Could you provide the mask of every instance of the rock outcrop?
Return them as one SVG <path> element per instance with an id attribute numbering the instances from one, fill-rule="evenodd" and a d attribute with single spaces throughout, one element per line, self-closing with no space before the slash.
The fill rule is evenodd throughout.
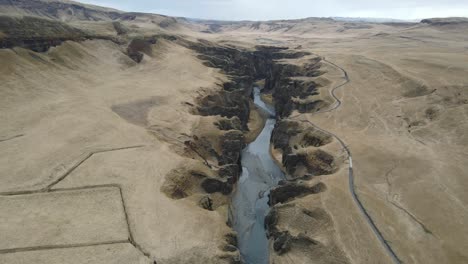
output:
<path id="1" fill-rule="evenodd" d="M 198 114 L 206 116 L 213 115 L 218 115 L 223 117 L 230 118 L 236 117 L 240 121 L 241 129 L 243 130 L 247 130 L 247 124 L 249 120 L 250 111 L 249 102 L 249 97 L 245 95 L 245 91 L 241 89 L 234 91 L 226 91 L 224 90 L 217 93 L 209 95 L 200 99 L 198 110 Z"/>
<path id="2" fill-rule="evenodd" d="M 282 164 L 291 178 L 296 178 L 304 176 L 305 174 L 312 175 L 324 175 L 334 173 L 338 168 L 334 156 L 326 151 L 318 148 L 332 142 L 333 138 L 329 135 L 305 123 L 292 120 L 281 120 L 277 122 L 271 140 L 274 148 L 282 150 Z"/>
<path id="3" fill-rule="evenodd" d="M 34 17 L 27 17 L 29 16 L 20 17 L 0 16 L 0 30 L 5 36 L 0 38 L 0 48 L 7 48 L 20 47 L 32 50 L 38 52 L 45 52 L 51 47 L 59 45 L 65 41 L 69 40 L 78 41 L 92 37 L 78 29 L 61 22 Z"/>
<path id="4" fill-rule="evenodd" d="M 309 97 L 313 96 L 318 94 L 317 89 L 318 85 L 314 80 L 304 79 L 298 79 L 295 77 L 317 77 L 324 73 L 320 71 L 321 61 L 320 57 L 314 57 L 305 64 L 300 66 L 292 64 L 280 63 L 275 63 L 272 67 L 269 75 L 265 81 L 265 91 L 271 91 L 275 102 L 275 110 L 279 117 L 286 117 L 290 115 L 294 109 L 302 113 L 317 111 L 328 105 L 324 101 L 315 99 L 310 100 Z M 300 52 L 284 53 L 275 53 L 272 57 L 277 59 L 286 58 L 296 58 L 308 55 L 307 53 Z"/>
<path id="5" fill-rule="evenodd" d="M 271 206 L 275 205 L 279 203 L 283 203 L 287 202 L 296 198 L 303 197 L 307 195 L 320 193 L 326 190 L 325 184 L 321 183 L 317 183 L 316 185 L 310 186 L 308 184 L 297 182 L 290 182 L 272 189 L 269 195 L 269 205 Z"/>
<path id="6" fill-rule="evenodd" d="M 271 209 L 265 220 L 265 226 L 268 236 L 272 241 L 272 248 L 276 255 L 280 256 L 286 253 L 292 254 L 299 259 L 315 259 L 319 263 L 342 263 L 340 264 L 350 263 L 349 259 L 334 240 L 330 239 L 333 235 L 334 230 L 333 221 L 328 213 L 319 207 L 315 207 L 311 210 L 307 209 L 300 205 L 287 203 L 289 204 L 277 205 Z M 273 256 L 273 262 L 275 257 Z"/>
<path id="7" fill-rule="evenodd" d="M 152 50 L 151 44 L 152 45 L 157 43 L 157 39 L 153 38 L 135 38 L 130 41 L 126 51 L 128 56 L 133 60 L 138 63 L 139 63 L 143 60 L 144 54 L 151 56 Z"/>

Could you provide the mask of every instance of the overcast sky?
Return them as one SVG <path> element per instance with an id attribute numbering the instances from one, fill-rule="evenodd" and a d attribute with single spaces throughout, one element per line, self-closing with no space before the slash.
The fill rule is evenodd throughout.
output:
<path id="1" fill-rule="evenodd" d="M 312 17 L 328 17 L 332 16 L 390 18 L 401 19 L 416 19 L 434 17 L 463 16 L 468 17 L 468 0 L 322 0 L 318 1 L 314 0 L 163 0 L 77 0 L 81 2 L 110 7 L 126 11 L 136 11 L 194 18 L 230 20 L 255 20 L 286 19 Z"/>

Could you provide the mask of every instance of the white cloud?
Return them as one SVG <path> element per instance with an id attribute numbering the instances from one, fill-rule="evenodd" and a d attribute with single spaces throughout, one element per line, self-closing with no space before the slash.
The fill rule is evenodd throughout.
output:
<path id="1" fill-rule="evenodd" d="M 377 17 L 407 19 L 434 17 L 461 16 L 468 16 L 468 0 L 379 0 L 330 0 L 326 1 L 304 0 L 203 0 L 196 1 L 188 0 L 116 0 L 111 2 L 107 0 L 77 0 L 92 4 L 112 7 L 127 11 L 151 12 L 175 16 L 183 16 L 195 18 L 201 18 L 231 20 L 259 20 L 316 17 L 344 16 L 351 17 Z"/>

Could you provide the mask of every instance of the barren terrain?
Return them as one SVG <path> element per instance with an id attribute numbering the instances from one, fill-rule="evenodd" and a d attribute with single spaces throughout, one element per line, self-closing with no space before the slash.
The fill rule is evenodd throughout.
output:
<path id="1" fill-rule="evenodd" d="M 152 263 L 243 263 L 232 227 L 231 196 L 241 171 L 240 152 L 262 130 L 266 115 L 254 106 L 251 95 L 254 83 L 261 83 L 264 100 L 274 103 L 277 115 L 271 143 L 271 153 L 288 178 L 270 193 L 271 210 L 266 219 L 266 232 L 270 241 L 270 263 L 467 263 L 468 227 L 468 92 L 468 20 L 463 18 L 430 19 L 417 23 L 384 23 L 342 22 L 319 18 L 258 22 L 227 22 L 194 20 L 139 13 L 130 13 L 66 1 L 0 1 L 0 237 L 0 263 Z"/>

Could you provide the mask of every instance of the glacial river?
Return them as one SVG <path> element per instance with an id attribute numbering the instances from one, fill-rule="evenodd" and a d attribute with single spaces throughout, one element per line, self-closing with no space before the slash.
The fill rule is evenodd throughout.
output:
<path id="1" fill-rule="evenodd" d="M 269 211 L 268 198 L 269 190 L 277 185 L 280 180 L 284 179 L 284 175 L 271 156 L 269 149 L 272 131 L 276 122 L 275 117 L 275 112 L 272 106 L 268 105 L 261 100 L 259 88 L 254 88 L 254 102 L 257 106 L 270 115 L 266 122 L 265 126 L 257 138 L 243 149 L 241 161 L 243 170 L 238 182 L 237 187 L 232 199 L 233 225 L 238 234 L 238 245 L 242 256 L 246 264 L 269 264 L 269 259 L 268 241 L 264 225 L 264 220 Z"/>

